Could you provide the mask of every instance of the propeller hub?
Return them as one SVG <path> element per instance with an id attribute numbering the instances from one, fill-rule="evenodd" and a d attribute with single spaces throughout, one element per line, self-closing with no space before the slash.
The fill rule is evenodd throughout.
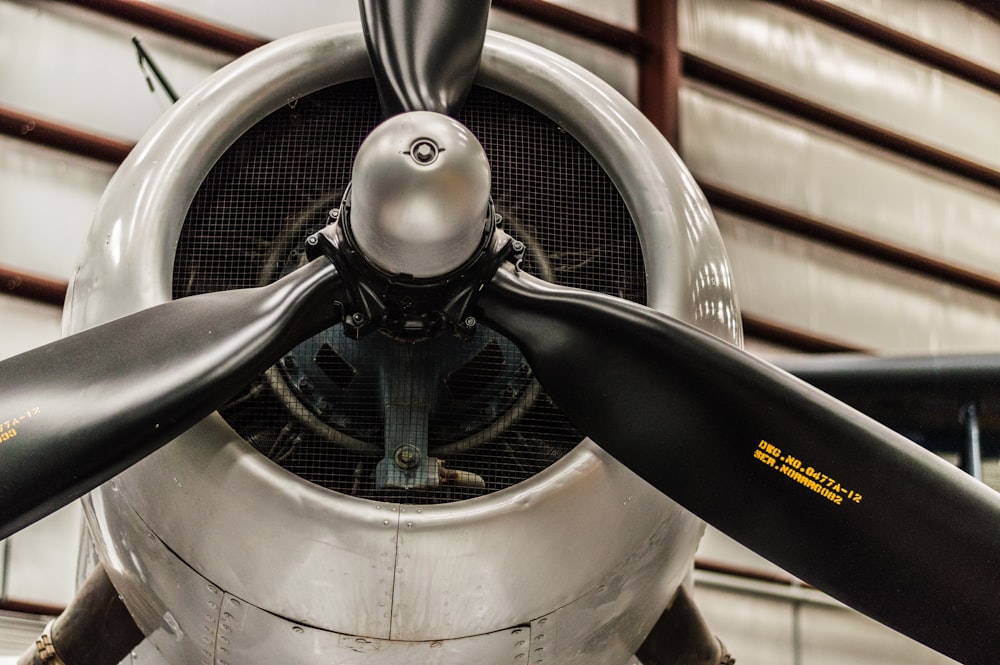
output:
<path id="1" fill-rule="evenodd" d="M 485 229 L 490 222 L 490 167 L 483 148 L 474 135 L 458 121 L 438 113 L 419 111 L 394 116 L 374 129 L 358 150 L 353 170 L 350 205 L 350 229 L 357 247 L 373 265 L 390 274 L 429 278 L 445 275 L 463 266 L 482 247 Z"/>

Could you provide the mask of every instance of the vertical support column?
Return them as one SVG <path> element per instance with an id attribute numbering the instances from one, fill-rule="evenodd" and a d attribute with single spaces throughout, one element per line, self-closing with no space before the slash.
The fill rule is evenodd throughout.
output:
<path id="1" fill-rule="evenodd" d="M 960 456 L 960 467 L 977 480 L 982 480 L 982 460 L 978 411 L 976 403 L 970 402 L 964 406 L 961 415 L 965 435 Z"/>
<path id="2" fill-rule="evenodd" d="M 10 538 L 0 541 L 0 605 L 8 600 L 9 569 L 10 553 Z"/>
<path id="3" fill-rule="evenodd" d="M 678 0 L 637 0 L 638 18 L 641 34 L 646 44 L 646 49 L 640 59 L 639 102 L 640 109 L 661 132 L 679 153 L 679 88 L 681 73 L 681 56 L 678 39 Z"/>

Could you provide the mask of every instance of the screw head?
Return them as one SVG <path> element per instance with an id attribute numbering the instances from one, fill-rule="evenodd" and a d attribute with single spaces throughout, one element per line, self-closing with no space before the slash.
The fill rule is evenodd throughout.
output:
<path id="1" fill-rule="evenodd" d="M 420 452 L 416 447 L 411 444 L 404 444 L 396 449 L 394 453 L 394 463 L 401 469 L 408 470 L 414 468 L 420 464 Z"/>
<path id="2" fill-rule="evenodd" d="M 430 165 L 437 160 L 440 150 L 438 146 L 432 139 L 422 138 L 417 140 L 411 145 L 410 152 L 411 158 L 418 164 L 424 166 Z"/>

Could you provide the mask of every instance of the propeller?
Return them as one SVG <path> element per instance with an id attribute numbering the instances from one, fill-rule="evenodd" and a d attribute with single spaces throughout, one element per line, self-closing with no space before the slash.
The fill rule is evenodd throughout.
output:
<path id="1" fill-rule="evenodd" d="M 363 30 L 381 103 L 387 116 L 409 111 L 430 111 L 453 116 L 462 106 L 478 71 L 485 35 L 490 2 L 481 0 L 360 0 Z"/>
<path id="2" fill-rule="evenodd" d="M 1000 495 L 924 449 L 789 374 L 666 315 L 615 298 L 546 283 L 509 266 L 499 270 L 478 299 L 478 315 L 517 343 L 549 396 L 579 428 L 630 469 L 723 532 L 824 591 L 877 620 L 966 663 L 994 662 L 1000 638 L 985 629 L 1000 611 Z"/>
<path id="3" fill-rule="evenodd" d="M 62 339 L 0 363 L 0 428 L 0 540 L 86 493 L 174 438 L 222 405 L 294 345 L 335 323 L 341 316 L 336 302 L 342 281 L 330 261 L 320 258 L 269 286 L 205 294 L 169 302 Z"/>
<path id="4" fill-rule="evenodd" d="M 489 2 L 361 0 L 364 28 L 380 96 L 388 119 L 378 136 L 391 139 L 355 162 L 355 184 L 388 171 L 406 187 L 376 189 L 312 240 L 314 261 L 271 286 L 191 297 L 141 312 L 0 363 L 0 413 L 17 421 L 0 444 L 0 538 L 108 479 L 211 412 L 297 342 L 341 319 L 355 335 L 389 325 L 407 330 L 458 330 L 480 317 L 519 345 L 548 394 L 578 427 L 648 482 L 728 534 L 853 607 L 965 663 L 992 663 L 1000 638 L 990 627 L 1000 611 L 999 495 L 886 428 L 789 375 L 670 317 L 626 301 L 542 282 L 515 267 L 519 243 L 496 227 L 478 144 L 457 122 L 430 120 L 431 112 L 452 114 L 461 106 L 477 69 Z M 421 191 L 420 178 L 440 188 L 437 202 L 402 209 L 405 216 L 423 210 L 438 222 L 405 226 L 384 211 Z M 434 123 L 433 150 L 419 144 L 426 123 Z M 440 247 L 450 258 L 438 272 L 428 260 Z"/>

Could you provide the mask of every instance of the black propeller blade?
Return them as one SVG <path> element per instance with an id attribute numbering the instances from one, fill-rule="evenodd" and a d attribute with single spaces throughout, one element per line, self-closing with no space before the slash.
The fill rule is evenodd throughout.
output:
<path id="1" fill-rule="evenodd" d="M 269 286 L 200 295 L 171 302 L 113 321 L 0 362 L 0 540 L 72 501 L 160 447 L 216 409 L 280 357 L 290 347 L 336 322 L 342 314 L 334 302 L 342 281 L 329 260 L 322 257 Z"/>
<path id="2" fill-rule="evenodd" d="M 478 70 L 486 29 L 490 0 L 361 0 L 360 5 L 365 39 L 383 109 L 387 116 L 409 111 L 430 111 L 452 115 L 461 108 Z"/>
<path id="3" fill-rule="evenodd" d="M 509 267 L 501 269 L 480 295 L 477 315 L 510 337 L 522 349 L 535 374 L 557 405 L 589 436 L 643 478 L 722 531 L 805 580 L 864 613 L 966 664 L 993 663 L 1000 648 L 1000 633 L 990 628 L 1000 612 L 1000 495 L 920 447 L 799 380 L 708 335 L 652 310 L 610 297 L 548 284 Z"/>

